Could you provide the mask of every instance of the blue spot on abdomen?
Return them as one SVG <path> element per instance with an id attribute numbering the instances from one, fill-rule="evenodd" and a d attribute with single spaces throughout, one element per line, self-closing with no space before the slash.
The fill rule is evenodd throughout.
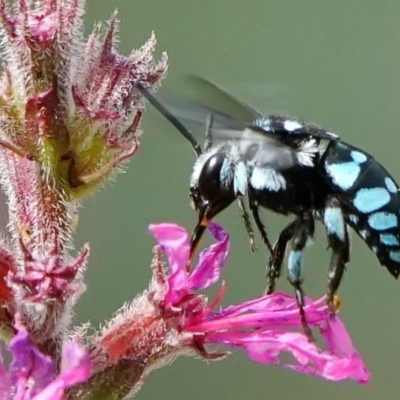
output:
<path id="1" fill-rule="evenodd" d="M 357 193 L 353 201 L 353 203 L 357 210 L 363 213 L 367 213 L 372 212 L 378 210 L 390 202 L 391 197 L 389 193 L 386 189 L 377 187 L 379 188 L 372 188 L 360 189 Z"/>
<path id="2" fill-rule="evenodd" d="M 390 251 L 389 254 L 390 259 L 394 260 L 392 261 L 399 262 L 400 264 L 400 251 Z"/>
<path id="3" fill-rule="evenodd" d="M 392 193 L 397 193 L 397 187 L 395 183 L 391 178 L 387 177 L 385 177 L 385 184 L 387 189 Z"/>
<path id="4" fill-rule="evenodd" d="M 397 226 L 398 222 L 397 216 L 395 214 L 386 212 L 378 212 L 371 214 L 368 218 L 368 223 L 370 227 L 376 230 L 386 230 Z"/>
<path id="5" fill-rule="evenodd" d="M 352 187 L 359 176 L 361 169 L 359 165 L 355 162 L 342 162 L 344 163 L 326 164 L 325 167 L 329 175 L 332 179 L 333 183 L 343 190 L 347 190 Z"/>
<path id="6" fill-rule="evenodd" d="M 397 246 L 400 244 L 398 239 L 397 239 L 395 235 L 388 233 L 383 233 L 381 234 L 380 235 L 380 240 L 384 245 L 391 246 Z"/>
<path id="7" fill-rule="evenodd" d="M 367 161 L 367 156 L 363 153 L 359 151 L 354 150 L 352 151 L 351 151 L 350 155 L 355 162 L 359 164 L 363 163 Z"/>

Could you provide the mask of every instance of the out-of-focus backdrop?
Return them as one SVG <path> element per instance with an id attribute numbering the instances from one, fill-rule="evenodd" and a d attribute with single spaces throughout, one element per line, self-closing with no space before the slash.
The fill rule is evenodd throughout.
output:
<path id="1" fill-rule="evenodd" d="M 335 0 L 264 0 L 219 0 L 88 0 L 87 33 L 94 22 L 107 19 L 117 7 L 121 21 L 119 50 L 124 54 L 141 45 L 154 29 L 158 39 L 157 52 L 167 51 L 170 59 L 169 73 L 161 90 L 185 93 L 185 74 L 197 73 L 218 83 L 265 112 L 280 110 L 320 124 L 341 135 L 343 139 L 373 154 L 400 182 L 400 3 L 392 0 Z M 373 374 L 371 385 L 364 387 L 351 382 L 334 383 L 272 367 L 254 364 L 238 353 L 221 362 L 208 364 L 192 359 L 179 359 L 171 366 L 152 373 L 137 399 L 185 399 L 198 400 L 227 398 L 231 400 L 294 399 L 355 400 L 398 399 L 400 391 L 400 283 L 392 278 L 358 237 L 353 237 L 352 258 L 340 292 L 343 305 L 340 315 Z M 78 231 L 77 245 L 90 240 L 92 250 L 87 278 L 88 288 L 77 309 L 76 322 L 90 321 L 94 324 L 100 323 L 122 304 L 146 287 L 149 280 L 153 241 L 146 228 L 153 222 L 172 221 L 193 229 L 196 217 L 188 202 L 188 180 L 195 157 L 188 144 L 149 106 L 144 121 L 141 147 L 124 174 L 94 197 L 85 201 Z M 231 234 L 232 248 L 225 277 L 228 283 L 226 302 L 235 302 L 259 295 L 262 290 L 266 251 L 252 254 L 236 206 L 232 207 L 217 219 Z M 314 245 L 306 254 L 306 292 L 319 297 L 324 292 L 326 271 L 329 259 L 323 228 L 319 224 Z M 273 239 L 288 220 L 268 213 L 262 213 Z M 279 289 L 291 290 L 284 277 L 278 284 Z"/>

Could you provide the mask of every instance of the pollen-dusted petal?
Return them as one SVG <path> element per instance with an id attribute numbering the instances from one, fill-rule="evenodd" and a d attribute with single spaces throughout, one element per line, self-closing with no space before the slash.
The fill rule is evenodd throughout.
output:
<path id="1" fill-rule="evenodd" d="M 229 236 L 223 228 L 214 222 L 210 222 L 208 226 L 209 230 L 217 241 L 217 242 L 205 249 L 200 253 L 198 263 L 189 278 L 189 285 L 193 290 L 204 289 L 215 283 L 219 280 L 229 252 Z"/>

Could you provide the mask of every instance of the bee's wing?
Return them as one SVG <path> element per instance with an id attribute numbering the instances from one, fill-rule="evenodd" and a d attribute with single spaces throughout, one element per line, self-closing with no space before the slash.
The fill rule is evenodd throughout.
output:
<path id="1" fill-rule="evenodd" d="M 206 102 L 212 105 L 212 109 L 216 109 L 229 116 L 235 116 L 236 119 L 249 122 L 253 121 L 263 116 L 261 112 L 243 101 L 225 89 L 211 81 L 196 75 L 188 75 L 186 79 L 196 91 L 196 95 L 203 99 L 203 103 Z"/>
<path id="2" fill-rule="evenodd" d="M 266 134 L 273 133 L 280 136 L 295 135 L 299 137 L 304 136 L 311 136 L 322 139 L 333 140 L 338 139 L 338 136 L 313 123 L 302 121 L 295 117 L 286 115 L 281 113 L 267 116 L 248 104 L 244 102 L 218 85 L 208 80 L 196 75 L 190 75 L 186 78 L 191 87 L 196 89 L 196 98 L 201 98 L 203 102 L 187 99 L 166 97 L 165 101 L 171 108 L 176 116 L 195 129 L 201 128 L 203 133 L 210 115 L 213 119 L 213 127 L 216 138 L 220 137 L 219 133 L 222 129 L 221 139 L 230 135 L 224 130 L 229 129 L 235 131 L 239 131 L 250 126 L 259 128 Z"/>
<path id="3" fill-rule="evenodd" d="M 224 131 L 223 140 L 226 136 L 227 130 L 238 131 L 242 130 L 247 126 L 252 125 L 253 121 L 263 116 L 260 112 L 238 99 L 217 85 L 207 80 L 195 75 L 189 75 L 186 80 L 190 83 L 189 88 L 195 88 L 196 98 L 201 98 L 202 102 L 186 97 L 182 97 L 168 93 L 161 94 L 157 97 L 173 115 L 192 131 L 197 134 L 200 132 L 204 139 L 205 128 L 210 118 L 212 118 L 211 133 L 214 139 L 218 139 L 220 130 Z"/>
<path id="4" fill-rule="evenodd" d="M 283 170 L 294 166 L 299 163 L 299 156 L 303 155 L 302 160 L 306 161 L 304 165 L 313 166 L 312 160 L 301 152 L 305 146 L 303 142 L 309 135 L 305 132 L 283 143 L 282 138 L 288 133 L 281 129 L 273 130 L 275 119 L 271 120 L 261 114 L 252 112 L 247 115 L 247 120 L 242 120 L 197 102 L 185 99 L 179 107 L 170 106 L 174 113 L 184 125 L 191 127 L 192 131 L 196 136 L 200 134 L 204 137 L 206 129 L 208 128 L 214 142 L 218 142 L 222 147 L 227 142 L 237 141 L 236 147 L 241 157 L 255 167 L 263 168 L 267 167 L 278 170 Z M 311 154 L 316 151 L 316 141 L 312 140 L 309 147 Z M 266 126 L 269 120 L 272 124 L 271 129 L 263 129 L 262 124 Z"/>
<path id="5" fill-rule="evenodd" d="M 210 107 L 189 98 L 185 98 L 169 94 L 164 94 L 159 96 L 160 100 L 170 112 L 186 126 L 197 134 L 200 133 L 204 136 L 206 126 L 210 118 L 212 118 L 212 124 L 211 128 L 215 131 L 222 128 L 226 129 L 239 130 L 243 129 L 253 121 L 251 119 L 243 120 L 235 115 L 224 112 L 216 108 Z"/>
<path id="6" fill-rule="evenodd" d="M 253 114 L 247 116 L 248 120 L 243 120 L 236 117 L 204 105 L 198 102 L 187 99 L 176 98 L 171 101 L 165 99 L 165 103 L 174 116 L 185 126 L 202 142 L 204 142 L 206 130 L 214 143 L 220 143 L 223 145 L 224 142 L 233 141 L 244 142 L 238 146 L 245 154 L 245 158 L 247 157 L 247 147 L 253 149 L 248 154 L 252 154 L 251 157 L 256 157 L 260 160 L 260 155 L 255 153 L 269 152 L 272 154 L 276 154 L 278 148 L 282 150 L 285 146 L 279 143 L 279 137 L 271 132 L 264 131 L 261 127 L 254 125 L 254 118 Z"/>
<path id="7" fill-rule="evenodd" d="M 299 162 L 311 166 L 312 162 L 309 155 L 316 152 L 316 140 L 305 140 L 309 137 L 333 139 L 326 135 L 325 131 L 308 124 L 281 116 L 274 116 L 266 117 L 257 110 L 246 104 L 215 84 L 198 76 L 190 76 L 189 79 L 200 89 L 208 91 L 213 97 L 207 104 L 221 103 L 221 107 L 213 107 L 188 98 L 180 97 L 170 94 L 164 94 L 156 97 L 149 94 L 145 89 L 138 87 L 144 95 L 181 133 L 185 137 L 190 141 L 197 154 L 201 153 L 200 146 L 195 138 L 199 138 L 200 143 L 204 141 L 206 129 L 214 141 L 220 142 L 236 140 L 244 142 L 238 146 L 246 157 L 253 157 L 257 165 L 269 165 L 284 168 L 295 165 L 297 159 L 296 152 L 306 155 Z M 290 133 L 295 133 L 294 138 Z M 292 137 L 289 141 L 288 134 Z"/>

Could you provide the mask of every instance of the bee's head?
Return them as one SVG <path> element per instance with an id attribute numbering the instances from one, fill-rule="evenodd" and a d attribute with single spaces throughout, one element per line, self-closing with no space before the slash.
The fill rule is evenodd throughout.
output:
<path id="1" fill-rule="evenodd" d="M 234 168 L 231 167 L 229 159 L 225 151 L 215 151 L 211 154 L 207 153 L 199 157 L 194 167 L 190 187 L 190 195 L 193 206 L 198 214 L 198 223 L 193 234 L 191 244 L 191 255 L 193 255 L 209 221 L 226 208 L 237 198 L 234 188 Z"/>

